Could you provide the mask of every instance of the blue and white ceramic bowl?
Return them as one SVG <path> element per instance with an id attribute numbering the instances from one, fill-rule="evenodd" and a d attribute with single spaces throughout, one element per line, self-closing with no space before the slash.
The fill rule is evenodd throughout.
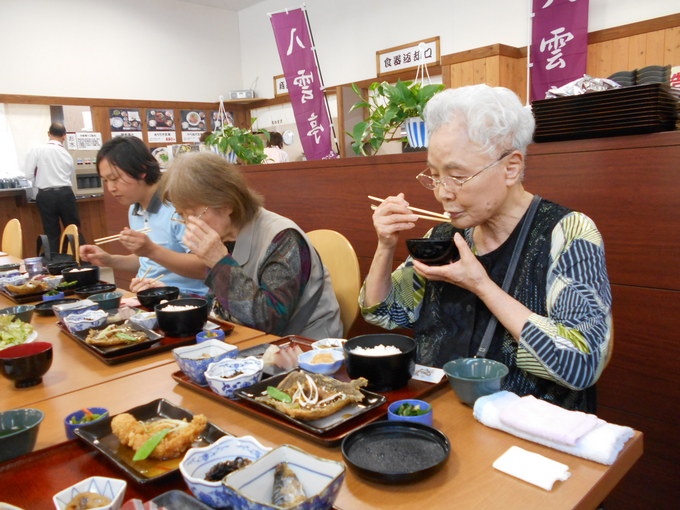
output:
<path id="1" fill-rule="evenodd" d="M 227 358 L 209 365 L 205 373 L 208 384 L 213 391 L 222 396 L 230 398 L 234 398 L 234 392 L 238 389 L 247 387 L 260 381 L 262 373 L 263 365 L 263 360 L 252 356 L 248 356 L 250 357 L 234 359 Z"/>
<path id="2" fill-rule="evenodd" d="M 253 510 L 278 510 L 282 508 L 271 504 L 275 469 L 278 464 L 284 462 L 291 468 L 302 485 L 307 498 L 304 502 L 294 507 L 297 510 L 324 510 L 332 507 L 345 477 L 345 467 L 343 463 L 314 456 L 294 446 L 282 445 L 266 454 L 252 464 L 230 474 L 223 480 L 230 501 L 228 506 L 235 508 Z"/>
<path id="3" fill-rule="evenodd" d="M 338 371 L 344 362 L 344 356 L 341 350 L 332 349 L 323 349 L 307 351 L 298 356 L 298 363 L 301 368 L 311 372 L 325 375 L 329 375 Z M 325 358 L 331 356 L 333 361 L 327 362 L 319 362 L 320 357 Z"/>
<path id="4" fill-rule="evenodd" d="M 157 318 L 155 312 L 141 312 L 131 316 L 128 320 L 132 323 L 145 327 L 146 329 L 153 330 L 157 329 L 158 325 Z"/>
<path id="5" fill-rule="evenodd" d="M 239 350 L 236 346 L 217 340 L 208 340 L 199 344 L 176 348 L 172 350 L 173 355 L 179 367 L 191 380 L 200 385 L 204 386 L 208 384 L 205 375 L 206 370 L 211 363 L 214 363 L 226 358 L 236 358 Z"/>
<path id="6" fill-rule="evenodd" d="M 103 310 L 87 310 L 86 312 L 74 313 L 66 316 L 63 320 L 67 328 L 73 333 L 82 331 L 101 326 L 105 324 L 108 316 L 107 312 Z"/>
<path id="7" fill-rule="evenodd" d="M 65 323 L 64 320 L 68 315 L 82 313 L 88 310 L 96 310 L 99 308 L 96 302 L 87 299 L 54 305 L 53 310 L 56 317 L 61 321 Z"/>
<path id="8" fill-rule="evenodd" d="M 98 510 L 119 510 L 122 504 L 127 485 L 126 480 L 97 476 L 93 476 L 65 489 L 53 496 L 53 501 L 57 510 L 65 510 L 69 502 L 81 493 L 92 492 L 106 497 L 110 499 L 111 503 L 105 506 L 97 507 Z"/>
<path id="9" fill-rule="evenodd" d="M 229 507 L 229 493 L 221 481 L 213 482 L 205 480 L 207 472 L 215 465 L 221 462 L 233 460 L 237 457 L 242 457 L 253 462 L 272 449 L 263 446 L 257 440 L 250 436 L 238 437 L 224 436 L 208 446 L 200 448 L 191 448 L 185 455 L 179 466 L 180 471 L 188 487 L 195 496 L 203 502 L 215 508 Z"/>

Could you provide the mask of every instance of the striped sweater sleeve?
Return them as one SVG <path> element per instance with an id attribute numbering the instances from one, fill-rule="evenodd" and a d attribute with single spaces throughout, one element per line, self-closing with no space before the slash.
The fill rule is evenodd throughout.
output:
<path id="1" fill-rule="evenodd" d="M 553 380 L 559 384 L 577 390 L 589 387 L 597 381 L 608 359 L 612 329 L 611 291 L 606 268 L 602 238 L 593 221 L 582 213 L 573 212 L 563 218 L 552 232 L 550 262 L 546 293 L 547 316 L 532 314 L 522 329 L 517 356 L 517 363 L 520 368 L 539 377 Z"/>

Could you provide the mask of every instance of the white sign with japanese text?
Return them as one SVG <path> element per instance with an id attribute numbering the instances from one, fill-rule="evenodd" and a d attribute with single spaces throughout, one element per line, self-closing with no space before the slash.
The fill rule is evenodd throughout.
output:
<path id="1" fill-rule="evenodd" d="M 439 36 L 434 38 L 418 41 L 397 47 L 378 51 L 376 52 L 377 66 L 377 74 L 379 76 L 418 67 L 420 65 L 438 64 L 440 60 Z"/>

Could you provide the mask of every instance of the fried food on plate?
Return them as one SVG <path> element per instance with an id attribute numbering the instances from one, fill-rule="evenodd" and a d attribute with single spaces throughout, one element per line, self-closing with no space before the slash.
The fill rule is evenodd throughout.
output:
<path id="1" fill-rule="evenodd" d="M 360 389 L 369 383 L 365 378 L 360 378 L 347 382 L 341 382 L 334 378 L 319 374 L 315 374 L 298 371 L 293 371 L 286 376 L 276 388 L 290 396 L 290 403 L 279 400 L 266 393 L 256 399 L 284 413 L 293 418 L 309 421 L 329 416 L 351 403 L 363 401 L 364 396 Z"/>
<path id="2" fill-rule="evenodd" d="M 148 457 L 155 459 L 166 459 L 175 458 L 185 453 L 204 430 L 207 425 L 207 418 L 201 414 L 194 416 L 191 422 L 180 420 L 165 418 L 154 419 L 146 422 L 140 421 L 128 413 L 123 413 L 114 417 L 111 422 L 112 433 L 117 436 L 121 443 L 132 448 L 136 452 L 156 433 L 168 428 L 173 429 L 161 441 Z"/>
<path id="3" fill-rule="evenodd" d="M 101 346 L 110 346 L 135 343 L 148 339 L 148 337 L 144 332 L 135 330 L 127 325 L 110 325 L 101 330 L 91 329 L 85 340 L 86 343 Z"/>

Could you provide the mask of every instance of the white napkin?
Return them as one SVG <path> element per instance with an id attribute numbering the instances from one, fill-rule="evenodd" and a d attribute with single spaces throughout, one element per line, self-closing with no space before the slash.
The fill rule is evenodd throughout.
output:
<path id="1" fill-rule="evenodd" d="M 547 491 L 552 490 L 553 486 L 556 481 L 566 481 L 571 475 L 568 466 L 545 457 L 539 454 L 528 451 L 513 445 L 500 457 L 493 463 L 493 467 L 510 475 L 542 488 Z"/>
<path id="2" fill-rule="evenodd" d="M 571 411 L 529 395 L 523 397 L 504 408 L 500 414 L 500 419 L 505 425 L 535 436 L 559 443 L 574 446 L 577 440 L 595 428 L 600 420 L 595 415 L 576 411 Z"/>
<path id="3" fill-rule="evenodd" d="M 521 398 L 512 392 L 502 391 L 493 394 L 478 398 L 474 405 L 473 414 L 476 419 L 487 426 L 501 430 L 521 438 L 541 444 L 561 451 L 606 465 L 613 464 L 624 445 L 634 434 L 633 428 L 612 424 L 600 419 L 595 427 L 577 440 L 574 446 L 559 443 L 514 428 L 503 423 L 499 417 L 506 407 L 518 401 Z"/>

